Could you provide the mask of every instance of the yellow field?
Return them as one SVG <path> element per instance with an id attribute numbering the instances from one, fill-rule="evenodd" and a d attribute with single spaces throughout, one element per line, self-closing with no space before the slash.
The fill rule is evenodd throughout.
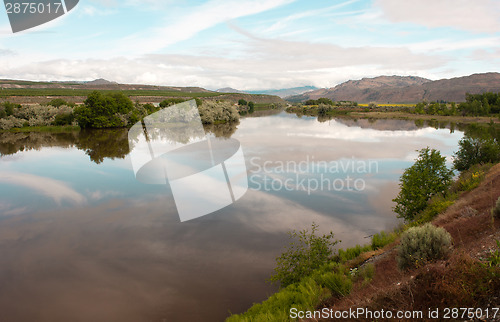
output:
<path id="1" fill-rule="evenodd" d="M 400 103 L 402 104 L 394 103 L 377 103 L 375 104 L 379 107 L 415 107 L 416 104 L 412 104 Z M 361 107 L 368 107 L 369 104 L 367 103 L 358 103 L 358 106 Z"/>

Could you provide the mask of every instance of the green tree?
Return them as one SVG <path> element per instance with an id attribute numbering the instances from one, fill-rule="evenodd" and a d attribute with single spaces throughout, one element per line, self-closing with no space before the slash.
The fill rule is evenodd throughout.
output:
<path id="1" fill-rule="evenodd" d="M 315 236 L 319 226 L 313 222 L 310 233 L 307 229 L 300 231 L 295 231 L 288 232 L 292 240 L 284 253 L 282 253 L 276 260 L 278 266 L 274 269 L 275 273 L 271 276 L 270 281 L 275 282 L 280 282 L 281 287 L 285 287 L 293 283 L 298 282 L 304 277 L 308 276 L 316 269 L 325 264 L 333 252 L 332 248 L 341 241 L 335 240 L 333 232 L 319 236 Z"/>
<path id="2" fill-rule="evenodd" d="M 400 191 L 397 197 L 393 201 L 397 204 L 393 209 L 398 215 L 398 217 L 403 218 L 407 221 L 413 220 L 417 214 L 425 208 L 429 199 L 436 194 L 445 192 L 451 183 L 453 172 L 447 168 L 445 162 L 446 158 L 441 156 L 439 151 L 427 147 L 419 151 L 419 155 L 415 163 L 411 167 L 406 169 L 400 179 Z"/>
<path id="3" fill-rule="evenodd" d="M 239 99 L 238 104 L 238 105 L 243 106 L 247 105 L 248 104 L 247 101 L 243 99 Z"/>
<path id="4" fill-rule="evenodd" d="M 81 128 L 102 128 L 123 127 L 128 124 L 128 119 L 131 115 L 135 119 L 137 118 L 134 112 L 134 104 L 127 96 L 122 93 L 108 93 L 104 94 L 95 90 L 86 99 L 83 106 L 75 107 L 74 112 L 75 118 Z"/>
<path id="5" fill-rule="evenodd" d="M 469 169 L 472 165 L 484 163 L 494 163 L 500 161 L 500 145 L 494 138 L 488 137 L 484 138 L 484 137 L 477 138 L 471 137 L 465 137 L 459 141 L 459 150 L 454 155 L 454 159 L 453 161 L 455 169 L 462 171 Z"/>
<path id="6" fill-rule="evenodd" d="M 255 109 L 255 103 L 251 101 L 249 102 L 248 103 L 249 110 L 247 111 L 251 114 L 254 113 Z"/>

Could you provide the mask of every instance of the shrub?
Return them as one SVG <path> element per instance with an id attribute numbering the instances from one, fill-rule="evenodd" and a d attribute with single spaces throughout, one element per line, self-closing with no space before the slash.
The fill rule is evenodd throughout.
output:
<path id="1" fill-rule="evenodd" d="M 323 116 L 327 115 L 328 112 L 332 111 L 332 106 L 324 104 L 320 104 L 318 107 L 318 116 Z"/>
<path id="2" fill-rule="evenodd" d="M 397 237 L 397 234 L 393 233 L 394 232 L 388 233 L 382 231 L 381 232 L 374 235 L 373 234 L 371 245 L 372 249 L 375 250 L 383 247 L 393 242 L 394 242 Z"/>
<path id="3" fill-rule="evenodd" d="M 310 233 L 307 229 L 300 231 L 296 231 L 288 232 L 292 240 L 286 250 L 280 256 L 276 258 L 277 266 L 274 270 L 275 272 L 270 279 L 271 282 L 280 282 L 281 286 L 285 287 L 293 283 L 299 282 L 303 278 L 308 276 L 316 269 L 324 265 L 332 254 L 332 247 L 336 245 L 339 241 L 334 239 L 333 232 L 320 236 L 315 236 L 319 226 L 313 223 Z"/>
<path id="4" fill-rule="evenodd" d="M 202 105 L 198 107 L 201 119 L 204 124 L 213 124 L 239 121 L 239 114 L 237 110 L 233 105 L 228 102 L 224 101 L 204 101 Z"/>
<path id="5" fill-rule="evenodd" d="M 86 99 L 83 106 L 76 107 L 74 111 L 75 117 L 81 128 L 100 128 L 123 127 L 127 125 L 128 121 L 123 116 L 134 110 L 134 105 L 128 97 L 122 93 L 102 93 L 94 90 Z"/>
<path id="6" fill-rule="evenodd" d="M 492 213 L 494 217 L 499 218 L 500 218 L 500 197 L 499 197 L 496 202 L 496 204 L 494 208 L 492 209 Z"/>
<path id="7" fill-rule="evenodd" d="M 402 234 L 399 248 L 397 261 L 400 269 L 405 269 L 419 266 L 431 260 L 444 258 L 450 250 L 451 244 L 451 235 L 443 228 L 434 226 L 430 222 L 422 226 L 410 228 L 406 232 Z"/>
<path id="8" fill-rule="evenodd" d="M 168 98 L 170 99 L 166 99 L 159 103 L 159 107 L 163 108 L 177 104 L 181 103 L 186 101 L 186 99 L 180 98 Z"/>
<path id="9" fill-rule="evenodd" d="M 452 171 L 447 169 L 445 157 L 442 157 L 439 151 L 427 147 L 419 151 L 419 155 L 415 163 L 410 168 L 406 169 L 400 179 L 400 191 L 397 197 L 393 201 L 397 204 L 393 209 L 398 215 L 398 217 L 403 218 L 407 221 L 413 220 L 418 213 L 425 209 L 430 198 L 434 195 L 446 192 L 452 181 Z"/>
<path id="10" fill-rule="evenodd" d="M 344 263 L 357 257 L 361 254 L 368 251 L 372 250 L 371 245 L 359 246 L 361 245 L 356 245 L 356 246 L 349 248 L 345 250 L 341 249 L 339 249 L 337 255 L 332 258 L 336 261 L 340 263 Z"/>
<path id="11" fill-rule="evenodd" d="M 65 100 L 60 98 L 56 98 L 47 103 L 46 105 L 49 105 L 55 107 L 60 107 L 64 105 L 67 106 L 72 106 L 76 105 L 74 103 L 70 103 L 66 101 Z"/>

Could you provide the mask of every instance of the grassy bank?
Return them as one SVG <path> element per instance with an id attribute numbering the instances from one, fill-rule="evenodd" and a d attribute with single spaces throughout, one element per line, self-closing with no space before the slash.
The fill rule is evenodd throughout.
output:
<path id="1" fill-rule="evenodd" d="M 17 133 L 38 132 L 68 132 L 79 131 L 82 129 L 78 126 L 74 126 L 68 125 L 66 126 L 37 126 L 18 128 L 14 128 L 7 130 L 0 130 L 0 133 L 5 132 Z"/>

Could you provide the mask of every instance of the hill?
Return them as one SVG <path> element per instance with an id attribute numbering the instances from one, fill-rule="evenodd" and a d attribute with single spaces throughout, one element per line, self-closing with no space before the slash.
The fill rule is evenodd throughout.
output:
<path id="1" fill-rule="evenodd" d="M 372 78 L 364 78 L 360 80 L 351 80 L 329 89 L 321 89 L 296 96 L 288 97 L 287 100 L 294 102 L 301 102 L 310 99 L 317 99 L 321 97 L 325 97 L 337 101 L 347 100 L 363 103 L 373 102 L 382 103 L 415 103 L 423 100 L 432 101 L 436 101 L 441 100 L 458 102 L 465 101 L 465 93 L 482 93 L 490 91 L 496 92 L 500 92 L 500 73 L 486 73 L 482 74 L 474 74 L 469 76 L 432 81 L 427 79 L 413 76 L 383 76 Z"/>
<path id="2" fill-rule="evenodd" d="M 318 90 L 318 88 L 313 86 L 305 86 L 301 87 L 298 87 L 282 89 L 263 90 L 259 91 L 247 91 L 248 93 L 253 94 L 258 94 L 273 95 L 278 96 L 282 98 L 285 98 L 290 96 L 303 94 L 309 92 L 316 90 Z"/>

